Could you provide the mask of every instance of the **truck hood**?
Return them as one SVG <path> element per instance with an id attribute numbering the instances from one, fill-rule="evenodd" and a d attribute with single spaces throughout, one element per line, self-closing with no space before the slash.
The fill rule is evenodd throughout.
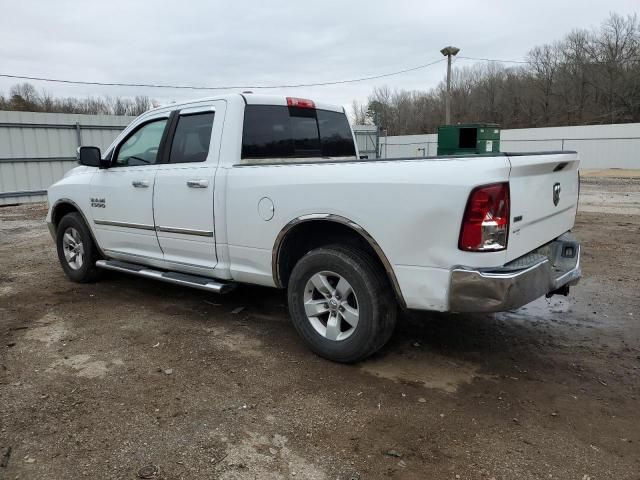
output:
<path id="1" fill-rule="evenodd" d="M 73 175 L 77 175 L 78 174 L 87 172 L 96 167 L 88 167 L 83 165 L 79 165 L 67 171 L 63 176 L 63 178 L 66 178 Z"/>

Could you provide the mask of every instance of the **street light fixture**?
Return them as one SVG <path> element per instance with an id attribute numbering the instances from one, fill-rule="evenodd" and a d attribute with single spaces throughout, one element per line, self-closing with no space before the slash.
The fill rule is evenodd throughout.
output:
<path id="1" fill-rule="evenodd" d="M 459 48 L 452 46 L 448 46 L 440 50 L 441 54 L 447 57 L 447 91 L 445 99 L 445 124 L 448 125 L 451 123 L 451 63 L 452 56 L 457 55 L 460 50 Z"/>

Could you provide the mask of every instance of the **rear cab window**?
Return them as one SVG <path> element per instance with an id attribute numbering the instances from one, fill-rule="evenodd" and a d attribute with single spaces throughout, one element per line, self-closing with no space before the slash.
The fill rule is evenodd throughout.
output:
<path id="1" fill-rule="evenodd" d="M 341 112 L 320 109 L 273 105 L 258 105 L 250 104 L 245 107 L 242 143 L 242 163 L 295 163 L 313 160 L 330 162 L 339 161 L 347 161 L 357 159 L 353 138 L 346 115 Z"/>

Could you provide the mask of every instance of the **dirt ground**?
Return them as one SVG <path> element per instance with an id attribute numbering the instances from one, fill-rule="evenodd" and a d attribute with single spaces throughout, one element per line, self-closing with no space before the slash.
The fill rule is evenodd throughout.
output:
<path id="1" fill-rule="evenodd" d="M 542 299 L 518 310 L 498 315 L 405 314 L 391 342 L 374 358 L 354 366 L 336 365 L 314 356 L 300 343 L 288 319 L 283 291 L 243 286 L 225 297 L 116 274 L 107 274 L 99 284 L 81 285 L 68 282 L 60 267 L 45 223 L 43 205 L 0 208 L 0 479 L 140 478 L 181 479 L 563 479 L 640 479 L 640 179 L 587 177 L 583 179 L 581 203 L 575 233 L 583 242 L 584 280 L 565 298 Z"/>
<path id="2" fill-rule="evenodd" d="M 640 178 L 640 169 L 611 168 L 612 169 L 589 169 L 585 170 L 581 169 L 581 177 L 595 177 L 618 178 Z"/>

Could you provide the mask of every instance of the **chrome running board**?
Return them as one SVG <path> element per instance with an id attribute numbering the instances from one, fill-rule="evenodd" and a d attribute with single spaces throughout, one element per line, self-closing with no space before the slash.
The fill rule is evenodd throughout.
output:
<path id="1" fill-rule="evenodd" d="M 126 262 L 114 260 L 97 260 L 96 266 L 104 269 L 136 275 L 141 277 L 148 278 L 207 291 L 222 294 L 227 293 L 235 288 L 236 284 L 232 283 L 225 283 L 211 278 L 183 273 L 168 271 L 155 270 L 144 266 Z"/>

